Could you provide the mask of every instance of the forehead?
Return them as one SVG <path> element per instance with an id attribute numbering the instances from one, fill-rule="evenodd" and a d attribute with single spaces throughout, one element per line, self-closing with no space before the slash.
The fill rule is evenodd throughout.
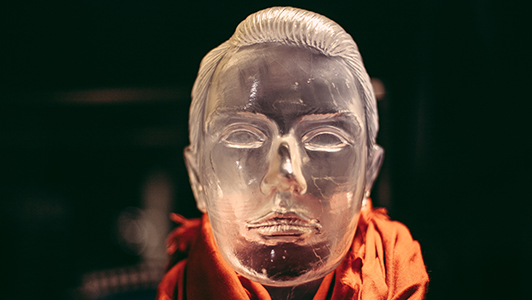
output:
<path id="1" fill-rule="evenodd" d="M 300 47 L 269 43 L 250 46 L 240 48 L 233 54 L 228 56 L 218 69 L 217 72 L 225 75 L 233 74 L 266 76 L 270 78 L 282 77 L 286 79 L 298 76 L 313 76 L 317 79 L 322 79 L 344 78 L 349 72 L 343 60 L 337 57 L 329 57 L 314 50 Z M 234 77 L 225 78 L 224 76 L 223 80 L 229 80 Z"/>
<path id="2" fill-rule="evenodd" d="M 209 93 L 206 110 L 207 118 L 214 112 L 244 111 L 254 113 L 259 113 L 271 118 L 282 116 L 286 119 L 292 119 L 311 114 L 327 114 L 341 112 L 359 112 L 362 105 L 357 91 L 354 77 L 341 58 L 333 57 L 328 57 L 313 50 L 298 47 L 274 44 L 263 44 L 241 48 L 223 61 L 215 72 Z"/>

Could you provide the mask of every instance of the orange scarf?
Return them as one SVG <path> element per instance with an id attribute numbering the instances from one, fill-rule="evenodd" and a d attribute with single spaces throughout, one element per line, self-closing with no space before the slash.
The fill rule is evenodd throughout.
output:
<path id="1" fill-rule="evenodd" d="M 326 300 L 332 287 L 332 300 L 347 299 L 392 299 L 396 300 L 413 299 L 423 299 L 429 280 L 422 257 L 419 243 L 413 240 L 409 231 L 403 224 L 389 220 L 385 209 L 372 209 L 370 204 L 362 212 L 351 249 L 337 269 L 324 278 L 313 300 Z M 205 213 L 202 218 L 189 220 L 177 215 L 172 215 L 172 219 L 182 225 L 170 234 L 168 248 L 171 258 L 169 269 L 159 286 L 156 300 L 163 300 L 250 299 L 272 300 L 264 287 L 239 275 L 228 266 L 217 249 L 212 233 L 208 217 Z"/>

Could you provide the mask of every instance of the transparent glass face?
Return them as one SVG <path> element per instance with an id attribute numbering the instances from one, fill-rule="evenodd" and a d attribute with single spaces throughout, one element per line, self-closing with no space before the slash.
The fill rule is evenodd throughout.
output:
<path id="1" fill-rule="evenodd" d="M 204 137 L 199 156 L 200 181 L 204 189 L 206 206 L 216 242 L 224 258 L 234 270 L 248 278 L 266 285 L 281 286 L 293 286 L 320 278 L 335 269 L 348 251 L 355 231 L 364 190 L 367 149 L 364 110 L 355 85 L 355 79 L 341 59 L 327 57 L 311 50 L 276 44 L 262 44 L 239 49 L 217 67 L 209 92 L 205 113 Z"/>

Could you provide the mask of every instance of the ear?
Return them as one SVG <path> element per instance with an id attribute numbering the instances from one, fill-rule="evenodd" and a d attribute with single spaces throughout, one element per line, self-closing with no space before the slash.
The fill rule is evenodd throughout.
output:
<path id="1" fill-rule="evenodd" d="M 194 196 L 195 197 L 198 209 L 204 213 L 206 213 L 205 196 L 203 187 L 200 181 L 199 171 L 197 162 L 196 157 L 193 153 L 190 145 L 185 148 L 184 153 L 185 162 L 189 177 L 190 182 Z"/>
<path id="2" fill-rule="evenodd" d="M 376 144 L 369 150 L 368 160 L 367 162 L 366 177 L 365 198 L 369 197 L 373 184 L 380 170 L 384 156 L 384 152 L 383 148 Z"/>

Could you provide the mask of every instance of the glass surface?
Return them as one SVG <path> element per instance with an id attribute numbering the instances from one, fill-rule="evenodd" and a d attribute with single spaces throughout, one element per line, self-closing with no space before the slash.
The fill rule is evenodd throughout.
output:
<path id="1" fill-rule="evenodd" d="M 187 167 L 198 208 L 209 215 L 216 243 L 224 259 L 234 270 L 247 278 L 273 288 L 292 287 L 316 282 L 335 269 L 350 248 L 355 232 L 363 198 L 367 197 L 380 166 L 383 151 L 375 142 L 378 126 L 376 103 L 371 84 L 354 41 L 338 24 L 316 13 L 289 7 L 272 7 L 251 15 L 239 25 L 231 38 L 207 54 L 202 61 L 193 89 L 189 124 L 191 145 L 185 149 Z"/>
<path id="2" fill-rule="evenodd" d="M 364 110 L 351 73 L 341 58 L 331 58 L 312 50 L 290 46 L 269 43 L 241 48 L 217 68 L 207 97 L 204 144 L 200 156 L 202 182 L 206 182 L 206 206 L 217 244 L 226 261 L 239 273 L 255 281 L 269 285 L 296 285 L 322 277 L 336 268 L 350 247 L 358 219 L 358 215 L 365 185 L 365 169 L 367 152 Z"/>

